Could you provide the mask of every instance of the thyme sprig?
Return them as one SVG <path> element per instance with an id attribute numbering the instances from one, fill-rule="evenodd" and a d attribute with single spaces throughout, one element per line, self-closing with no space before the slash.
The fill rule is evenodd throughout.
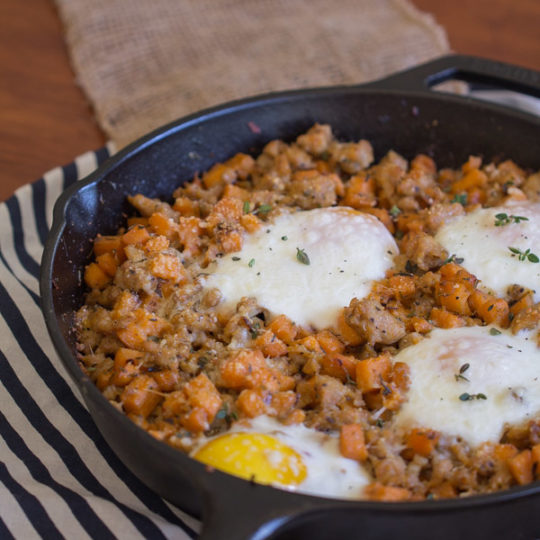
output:
<path id="1" fill-rule="evenodd" d="M 499 213 L 495 215 L 495 226 L 503 226 L 507 225 L 511 223 L 519 223 L 522 221 L 528 221 L 528 218 L 523 216 L 508 215 L 505 213 Z"/>
<path id="2" fill-rule="evenodd" d="M 469 363 L 465 363 L 460 367 L 459 371 L 460 372 L 454 375 L 454 376 L 457 382 L 458 381 L 463 380 L 469 382 L 469 379 L 462 374 L 464 373 L 469 369 L 470 365 Z"/>
<path id="3" fill-rule="evenodd" d="M 530 247 L 523 251 L 518 248 L 509 246 L 508 248 L 512 254 L 511 256 L 517 256 L 519 261 L 527 261 L 534 263 L 540 263 L 540 258 L 536 254 L 531 252 Z"/>

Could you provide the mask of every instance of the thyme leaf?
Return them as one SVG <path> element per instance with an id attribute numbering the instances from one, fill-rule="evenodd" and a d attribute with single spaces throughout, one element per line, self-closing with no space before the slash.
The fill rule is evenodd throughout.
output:
<path id="1" fill-rule="evenodd" d="M 272 207 L 271 205 L 267 204 L 262 204 L 256 209 L 252 212 L 254 215 L 257 214 L 262 213 L 260 214 L 265 214 L 271 211 Z"/>
<path id="2" fill-rule="evenodd" d="M 310 265 L 310 260 L 308 255 L 307 254 L 304 249 L 301 249 L 297 247 L 296 249 L 297 249 L 296 257 L 299 262 L 306 265 Z"/>
<path id="3" fill-rule="evenodd" d="M 460 194 L 456 194 L 451 201 L 451 203 L 459 203 L 463 206 L 465 206 L 467 203 L 467 195 L 466 193 L 462 193 Z"/>
<path id="4" fill-rule="evenodd" d="M 454 262 L 455 263 L 459 265 L 459 264 L 463 263 L 464 259 L 465 258 L 458 257 L 454 254 L 453 253 L 450 257 L 443 262 L 443 265 L 446 264 Z"/>
<path id="5" fill-rule="evenodd" d="M 454 375 L 456 380 L 456 381 L 463 380 L 468 382 L 469 380 L 468 378 L 463 375 L 463 373 L 464 373 L 469 369 L 470 365 L 469 363 L 465 363 L 461 367 L 460 366 L 459 373 Z"/>
<path id="6" fill-rule="evenodd" d="M 459 400 L 464 401 L 481 400 L 487 400 L 487 396 L 486 395 L 482 393 L 472 394 L 465 392 L 466 393 L 462 393 L 459 397 Z"/>

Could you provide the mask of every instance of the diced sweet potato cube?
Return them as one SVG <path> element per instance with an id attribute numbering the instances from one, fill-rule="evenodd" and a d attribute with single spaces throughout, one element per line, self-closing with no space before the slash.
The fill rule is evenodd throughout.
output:
<path id="1" fill-rule="evenodd" d="M 368 392 L 381 389 L 383 382 L 387 378 L 390 373 L 391 367 L 391 361 L 388 353 L 384 353 L 378 356 L 359 361 L 356 365 L 356 380 L 358 388 L 363 392 Z"/>
<path id="2" fill-rule="evenodd" d="M 199 207 L 197 203 L 187 197 L 179 197 L 176 198 L 172 208 L 183 216 L 199 216 Z"/>
<path id="3" fill-rule="evenodd" d="M 228 197 L 236 198 L 245 201 L 249 200 L 250 196 L 250 192 L 233 184 L 228 184 L 224 187 L 223 194 L 223 198 Z"/>
<path id="4" fill-rule="evenodd" d="M 174 237 L 177 232 L 177 224 L 170 218 L 161 213 L 157 212 L 152 214 L 149 218 L 149 226 L 152 231 L 158 235 L 164 236 L 170 240 Z"/>
<path id="5" fill-rule="evenodd" d="M 123 253 L 123 244 L 121 236 L 114 236 L 98 235 L 94 240 L 93 246 L 94 254 L 98 256 L 108 252 L 115 253 Z"/>
<path id="6" fill-rule="evenodd" d="M 126 232 L 122 235 L 122 239 L 123 243 L 127 245 L 144 244 L 150 237 L 150 235 L 147 228 L 141 225 L 136 225 L 132 227 Z"/>
<path id="7" fill-rule="evenodd" d="M 388 283 L 389 287 L 398 293 L 400 297 L 404 298 L 409 297 L 415 294 L 416 288 L 415 282 L 414 278 L 410 276 L 400 275 L 394 275 L 388 278 Z"/>
<path id="8" fill-rule="evenodd" d="M 150 238 L 144 245 L 144 251 L 147 253 L 157 252 L 165 250 L 169 247 L 170 243 L 169 239 L 167 237 L 160 235 L 155 235 Z"/>
<path id="9" fill-rule="evenodd" d="M 221 376 L 225 387 L 236 389 L 256 387 L 261 377 L 261 372 L 267 369 L 262 351 L 258 350 L 242 350 L 235 353 L 221 368 Z"/>
<path id="10" fill-rule="evenodd" d="M 425 319 L 421 317 L 414 316 L 406 319 L 407 330 L 410 332 L 416 332 L 422 334 L 428 333 L 434 327 L 431 323 Z"/>
<path id="11" fill-rule="evenodd" d="M 108 285 L 111 281 L 111 276 L 104 272 L 102 268 L 95 262 L 92 262 L 85 268 L 84 277 L 85 282 L 90 288 L 101 289 Z"/>
<path id="12" fill-rule="evenodd" d="M 114 319 L 121 319 L 129 317 L 132 312 L 136 309 L 139 303 L 138 297 L 129 291 L 123 290 L 116 300 L 112 311 L 111 312 L 111 317 Z"/>
<path id="13" fill-rule="evenodd" d="M 200 408 L 194 408 L 186 414 L 179 419 L 181 423 L 188 431 L 195 432 L 199 432 L 206 431 L 209 427 L 208 414 L 204 409 Z"/>
<path id="14" fill-rule="evenodd" d="M 471 315 L 471 311 L 468 302 L 469 297 L 471 293 L 466 285 L 460 282 L 456 282 L 447 280 L 444 280 L 439 283 L 437 290 L 437 298 L 440 305 L 447 310 L 463 315 L 467 316 Z"/>
<path id="15" fill-rule="evenodd" d="M 280 340 L 287 344 L 291 344 L 296 337 L 297 333 L 297 328 L 295 324 L 288 318 L 284 315 L 279 315 L 270 323 L 269 328 Z"/>
<path id="16" fill-rule="evenodd" d="M 510 312 L 508 304 L 504 299 L 495 297 L 479 290 L 475 290 L 471 294 L 468 301 L 473 311 L 487 324 L 496 324 L 502 327 L 507 327 L 509 324 L 509 312 Z"/>
<path id="17" fill-rule="evenodd" d="M 241 216 L 240 221 L 245 230 L 249 233 L 253 233 L 258 230 L 262 226 L 262 222 L 256 215 L 249 213 L 250 214 L 245 214 Z"/>
<path id="18" fill-rule="evenodd" d="M 318 341 L 315 336 L 311 335 L 303 338 L 299 340 L 299 343 L 305 347 L 308 351 L 313 352 L 318 352 L 322 353 L 323 351 Z"/>
<path id="19" fill-rule="evenodd" d="M 368 453 L 365 441 L 363 427 L 359 424 L 345 424 L 341 426 L 339 444 L 340 442 L 340 452 L 344 457 L 361 461 L 365 461 L 368 457 Z"/>
<path id="20" fill-rule="evenodd" d="M 334 334 L 327 330 L 324 330 L 317 333 L 315 337 L 316 337 L 323 351 L 328 354 L 337 353 L 337 354 L 342 353 L 345 349 L 344 345 Z"/>
<path id="21" fill-rule="evenodd" d="M 391 502 L 402 501 L 407 500 L 411 498 L 411 492 L 404 488 L 388 486 L 378 483 L 372 483 L 366 487 L 364 492 L 367 497 L 371 500 Z"/>
<path id="22" fill-rule="evenodd" d="M 200 408 L 206 411 L 209 423 L 213 421 L 215 415 L 221 406 L 222 400 L 218 390 L 209 378 L 203 373 L 190 380 L 184 387 L 183 390 L 190 405 L 195 408 Z"/>
<path id="23" fill-rule="evenodd" d="M 330 375 L 343 381 L 353 380 L 354 382 L 356 375 L 356 367 L 359 361 L 353 356 L 336 353 L 325 355 L 320 361 L 321 367 L 324 374 Z"/>
<path id="24" fill-rule="evenodd" d="M 117 331 L 117 336 L 128 348 L 141 349 L 149 337 L 159 337 L 169 324 L 163 319 L 154 314 L 148 312 L 143 308 L 137 308 L 133 313 L 134 320 L 125 327 Z"/>
<path id="25" fill-rule="evenodd" d="M 210 168 L 203 176 L 202 179 L 203 183 L 206 188 L 211 188 L 224 182 L 228 182 L 230 183 L 236 181 L 236 174 L 232 168 L 223 163 L 217 163 Z"/>
<path id="26" fill-rule="evenodd" d="M 114 277 L 118 266 L 117 260 L 113 252 L 106 252 L 96 257 L 96 262 L 101 269 L 109 276 Z"/>
<path id="27" fill-rule="evenodd" d="M 440 434 L 434 430 L 415 428 L 409 434 L 406 441 L 406 446 L 416 454 L 427 457 L 433 452 L 440 437 Z"/>
<path id="28" fill-rule="evenodd" d="M 240 412 L 249 417 L 252 418 L 266 413 L 268 408 L 262 396 L 258 391 L 250 389 L 243 389 L 236 400 L 236 405 Z"/>
<path id="29" fill-rule="evenodd" d="M 506 462 L 511 458 L 515 456 L 518 452 L 517 448 L 512 444 L 507 443 L 503 444 L 496 444 L 494 448 L 494 455 L 496 459 Z"/>
<path id="30" fill-rule="evenodd" d="M 150 414 L 162 399 L 162 397 L 159 393 L 157 384 L 151 376 L 147 375 L 139 375 L 130 382 L 124 389 L 121 395 L 121 402 L 126 413 L 141 416 L 145 419 Z"/>
<path id="31" fill-rule="evenodd" d="M 511 473 L 514 478 L 519 485 L 527 484 L 533 481 L 533 463 L 531 451 L 527 449 L 520 452 L 514 456 L 508 459 L 507 463 Z"/>
<path id="32" fill-rule="evenodd" d="M 114 361 L 114 374 L 111 380 L 112 384 L 119 386 L 124 386 L 130 383 L 140 372 L 140 363 L 143 357 L 143 353 L 139 351 L 122 347 L 116 351 Z"/>
<path id="33" fill-rule="evenodd" d="M 243 241 L 243 235 L 239 231 L 233 230 L 224 235 L 221 235 L 219 239 L 219 243 L 222 249 L 226 253 L 232 253 L 240 251 L 242 249 Z"/>
<path id="34" fill-rule="evenodd" d="M 454 328 L 461 327 L 465 326 L 465 322 L 463 318 L 444 309 L 433 307 L 430 314 L 430 319 L 437 327 L 444 328 Z"/>
<path id="35" fill-rule="evenodd" d="M 352 327 L 348 325 L 345 318 L 345 313 L 343 309 L 338 316 L 337 325 L 337 331 L 345 344 L 349 345 L 354 346 L 358 345 L 362 343 L 362 338 Z"/>
<path id="36" fill-rule="evenodd" d="M 160 390 L 164 392 L 171 392 L 176 386 L 179 380 L 179 375 L 177 370 L 169 369 L 164 369 L 160 371 L 151 372 L 154 379 L 158 384 Z"/>
<path id="37" fill-rule="evenodd" d="M 168 280 L 174 283 L 179 283 L 186 280 L 186 272 L 179 258 L 175 255 L 163 253 L 159 253 L 150 260 L 149 269 L 154 276 L 161 279 Z"/>
<path id="38" fill-rule="evenodd" d="M 201 237 L 203 233 L 202 223 L 201 219 L 194 217 L 181 217 L 177 226 L 177 232 L 180 243 L 183 244 L 184 252 L 189 255 L 194 255 L 199 254 L 201 242 Z"/>
<path id="39" fill-rule="evenodd" d="M 280 391 L 276 392 L 272 395 L 271 402 L 271 406 L 275 414 L 279 417 L 286 417 L 292 410 L 294 408 L 297 401 L 297 396 L 295 392 L 289 390 L 285 391 Z"/>
<path id="40" fill-rule="evenodd" d="M 255 339 L 255 346 L 259 348 L 263 351 L 264 355 L 268 357 L 277 357 L 285 355 L 287 352 L 287 346 L 269 329 L 267 329 Z"/>

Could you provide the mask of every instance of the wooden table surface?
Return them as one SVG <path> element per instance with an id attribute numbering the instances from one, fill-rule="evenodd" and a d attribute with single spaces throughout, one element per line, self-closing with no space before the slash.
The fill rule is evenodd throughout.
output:
<path id="1" fill-rule="evenodd" d="M 39 178 L 51 168 L 71 162 L 75 157 L 87 151 L 101 148 L 107 139 L 95 121 L 90 105 L 77 84 L 70 65 L 62 33 L 62 27 L 52 0 L 0 0 L 0 202 L 9 197 L 17 187 Z M 412 0 L 420 9 L 433 14 L 438 22 L 446 29 L 451 47 L 456 52 L 481 56 L 540 70 L 540 0 Z"/>

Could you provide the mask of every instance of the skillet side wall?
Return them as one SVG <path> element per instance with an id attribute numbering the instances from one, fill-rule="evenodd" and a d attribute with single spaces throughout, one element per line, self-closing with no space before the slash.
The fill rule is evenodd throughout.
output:
<path id="1" fill-rule="evenodd" d="M 92 240 L 98 233 L 111 234 L 120 226 L 126 214 L 132 213 L 126 202 L 126 195 L 141 193 L 147 196 L 168 198 L 176 187 L 200 172 L 240 151 L 257 154 L 269 140 L 280 138 L 289 142 L 316 122 L 330 124 L 337 138 L 344 140 L 368 139 L 374 146 L 377 161 L 391 148 L 408 158 L 423 152 L 433 157 L 439 167 L 458 166 L 472 154 L 481 155 L 486 160 L 511 158 L 524 167 L 540 168 L 540 155 L 535 143 L 540 123 L 532 118 L 463 98 L 438 94 L 368 91 L 357 88 L 338 88 L 293 93 L 249 101 L 218 110 L 165 129 L 162 136 L 156 134 L 144 144 L 141 151 L 133 150 L 105 167 L 67 203 L 65 228 L 54 255 L 52 270 L 54 281 L 52 296 L 58 324 L 69 345 L 73 359 L 62 353 L 62 359 L 78 384 L 98 426 L 119 456 L 141 479 L 168 500 L 191 513 L 199 514 L 201 502 L 192 489 L 200 465 L 182 456 L 176 458 L 173 452 L 164 452 L 174 463 L 152 458 L 155 441 L 143 434 L 124 417 L 112 413 L 110 405 L 79 371 L 76 361 L 76 344 L 72 326 L 73 312 L 83 303 L 82 271 L 91 254 Z"/>

